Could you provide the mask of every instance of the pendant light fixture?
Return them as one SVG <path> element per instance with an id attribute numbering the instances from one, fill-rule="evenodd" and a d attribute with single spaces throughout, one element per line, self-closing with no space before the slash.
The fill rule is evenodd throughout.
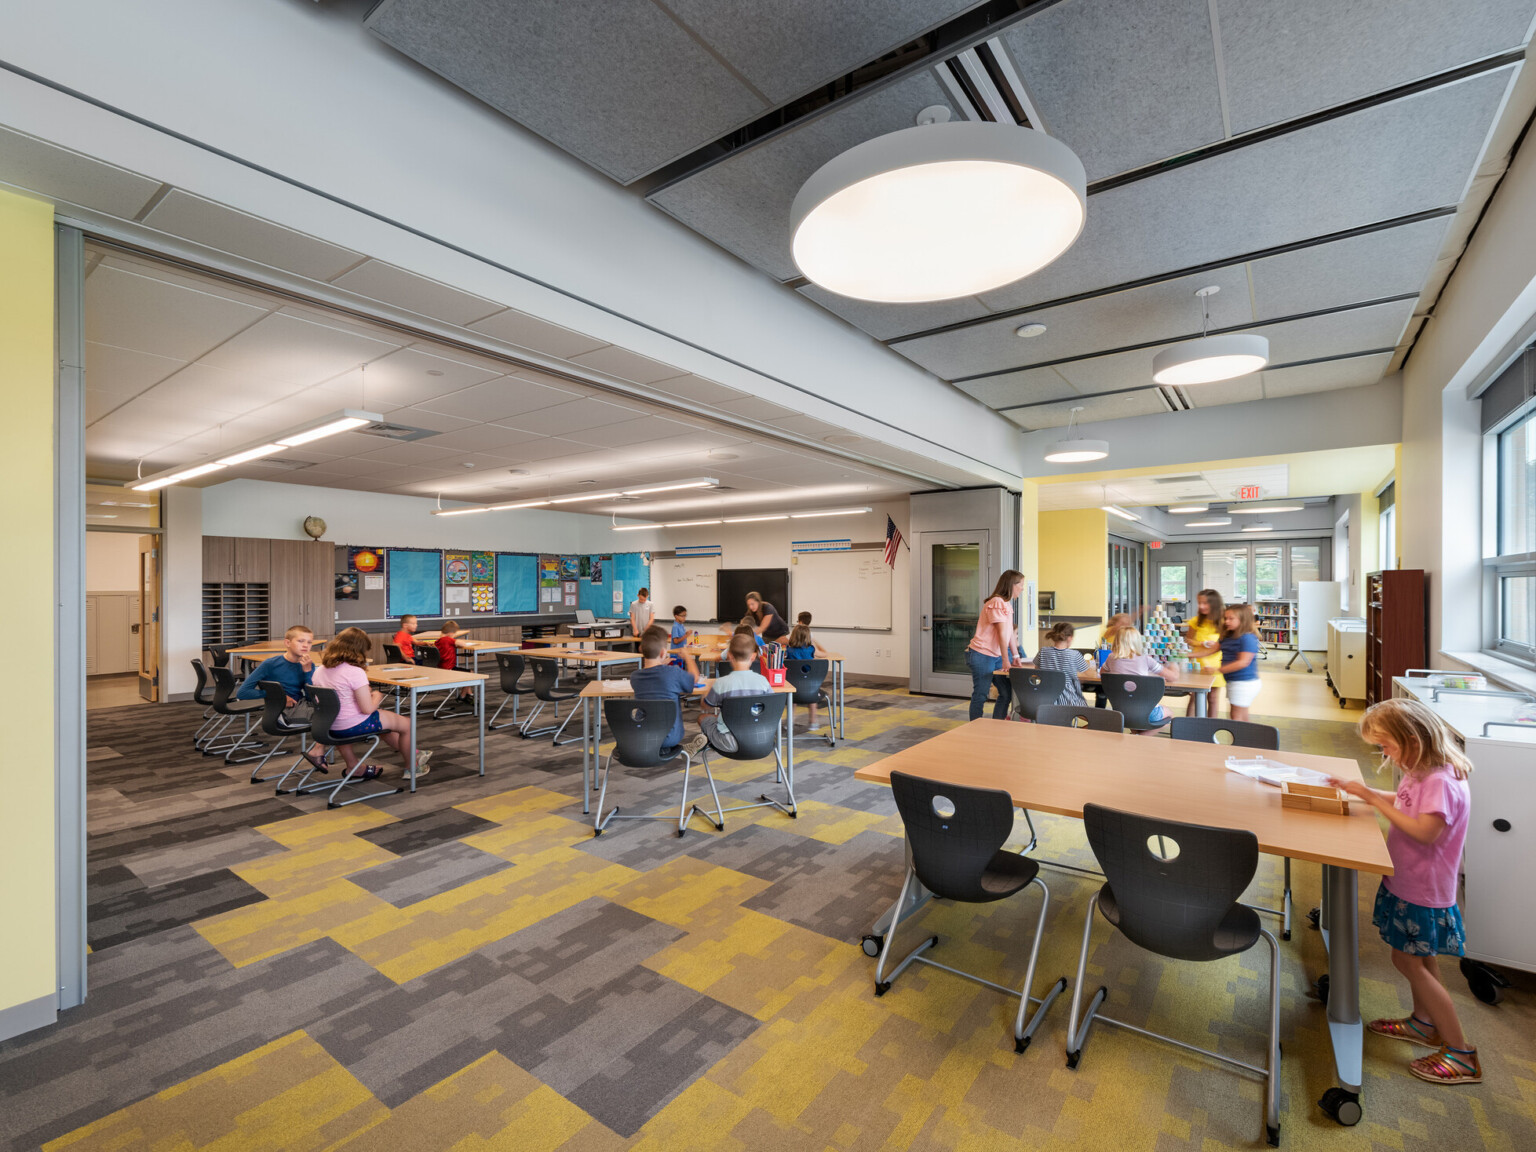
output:
<path id="1" fill-rule="evenodd" d="M 1081 161 L 1065 144 L 1038 131 L 1012 124 L 948 120 L 949 109 L 935 105 L 920 112 L 917 127 L 896 131 L 859 144 L 826 163 L 807 180 L 791 205 L 792 253 L 797 266 L 810 281 L 840 295 L 869 301 L 905 303 L 953 299 L 1000 287 L 1044 268 L 1074 244 L 1086 220 L 1086 175 Z"/>
<path id="2" fill-rule="evenodd" d="M 1209 297 L 1221 291 L 1218 285 L 1199 288 L 1195 294 L 1202 302 L 1202 334 L 1200 338 L 1174 344 L 1156 354 L 1153 364 L 1153 379 L 1158 385 L 1175 386 L 1194 385 L 1232 379 L 1257 371 L 1268 363 L 1269 347 L 1267 338 L 1249 333 L 1237 333 L 1208 336 L 1209 316 Z"/>
<path id="3" fill-rule="evenodd" d="M 1081 406 L 1075 406 L 1070 409 L 1069 423 L 1065 437 L 1053 443 L 1044 456 L 1045 461 L 1053 463 L 1078 463 L 1104 459 L 1109 455 L 1107 441 L 1094 439 L 1072 438 L 1071 433 L 1078 414 L 1085 409 Z"/>

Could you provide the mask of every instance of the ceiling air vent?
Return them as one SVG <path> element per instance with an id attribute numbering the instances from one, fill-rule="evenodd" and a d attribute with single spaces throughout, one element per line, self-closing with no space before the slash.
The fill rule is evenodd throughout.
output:
<path id="1" fill-rule="evenodd" d="M 378 437 L 397 442 L 407 442 L 419 440 L 440 434 L 435 430 L 417 428 L 385 421 L 380 421 L 356 430 L 356 434 Z"/>
<path id="2" fill-rule="evenodd" d="M 934 72 L 967 119 L 1004 123 L 1013 123 L 1032 128 L 1042 129 L 1041 119 L 1009 54 L 1000 39 L 994 37 L 945 61 Z"/>

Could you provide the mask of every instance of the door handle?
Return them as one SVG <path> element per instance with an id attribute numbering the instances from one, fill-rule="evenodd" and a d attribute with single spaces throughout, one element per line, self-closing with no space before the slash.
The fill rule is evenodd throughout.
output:
<path id="1" fill-rule="evenodd" d="M 922 623 L 921 627 L 923 631 L 927 631 L 931 630 L 928 614 L 922 614 Z"/>

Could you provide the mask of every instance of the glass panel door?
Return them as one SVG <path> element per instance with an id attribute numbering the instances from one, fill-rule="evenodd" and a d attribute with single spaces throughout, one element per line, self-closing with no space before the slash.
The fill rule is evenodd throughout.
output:
<path id="1" fill-rule="evenodd" d="M 1157 564 L 1156 586 L 1157 600 L 1166 606 L 1170 619 L 1180 623 L 1186 616 L 1189 602 L 1190 566 L 1187 562 L 1161 562 Z"/>
<path id="2" fill-rule="evenodd" d="M 989 555 L 987 531 L 924 533 L 919 546 L 922 564 L 922 613 L 920 622 L 920 691 L 968 696 L 970 689 L 970 675 L 963 656 L 975 631 L 984 598 L 991 586 L 983 587 Z"/>
<path id="3" fill-rule="evenodd" d="M 1215 589 L 1227 603 L 1245 603 L 1251 600 L 1249 577 L 1249 547 L 1239 546 L 1206 548 L 1201 550 L 1201 558 L 1204 586 Z"/>
<path id="4" fill-rule="evenodd" d="M 1282 598 L 1282 546 L 1277 545 L 1255 546 L 1254 553 L 1255 599 L 1262 601 Z"/>
<path id="5" fill-rule="evenodd" d="M 1302 582 L 1314 582 L 1322 579 L 1320 566 L 1321 550 L 1319 545 L 1309 545 L 1291 544 L 1290 549 L 1290 597 L 1295 598 L 1298 594 L 1297 585 Z"/>

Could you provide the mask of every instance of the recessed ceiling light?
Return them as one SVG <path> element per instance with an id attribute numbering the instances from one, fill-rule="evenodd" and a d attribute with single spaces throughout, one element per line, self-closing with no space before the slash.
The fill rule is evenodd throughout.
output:
<path id="1" fill-rule="evenodd" d="M 461 463 L 461 467 L 465 469 L 472 469 L 476 468 L 476 463 L 466 461 Z"/>
<path id="2" fill-rule="evenodd" d="M 1215 518 L 1199 521 L 1195 521 L 1185 522 L 1184 528 L 1190 528 L 1221 527 L 1230 525 L 1232 522 L 1228 516 L 1224 518 Z"/>
<path id="3" fill-rule="evenodd" d="M 1031 322 L 1022 325 L 1015 329 L 1015 335 L 1021 338 L 1033 338 L 1043 334 L 1047 331 L 1047 326 L 1038 322 Z"/>
<path id="4" fill-rule="evenodd" d="M 709 459 L 719 461 L 731 461 L 740 459 L 739 454 L 721 451 L 710 451 L 707 455 Z"/>
<path id="5" fill-rule="evenodd" d="M 1273 526 L 1266 524 L 1252 524 L 1244 527 L 1241 532 L 1268 532 L 1273 530 Z"/>
<path id="6" fill-rule="evenodd" d="M 426 375 L 433 377 L 442 377 L 445 373 L 441 370 L 427 370 Z"/>
<path id="7" fill-rule="evenodd" d="M 1207 512 L 1209 508 L 1208 504 L 1171 505 L 1168 509 L 1169 514 L 1195 514 Z"/>
<path id="8" fill-rule="evenodd" d="M 801 272 L 813 282 L 844 297 L 894 303 L 946 300 L 1000 287 L 1049 265 L 1077 240 L 1086 219 L 1086 178 L 1081 161 L 1063 142 L 1031 129 L 1003 123 L 961 121 L 923 124 L 863 142 L 828 161 L 805 182 L 791 206 L 792 254 Z"/>
<path id="9" fill-rule="evenodd" d="M 1305 505 L 1301 503 L 1278 501 L 1230 505 L 1227 509 L 1228 514 L 1257 514 L 1295 512 L 1304 510 Z"/>

